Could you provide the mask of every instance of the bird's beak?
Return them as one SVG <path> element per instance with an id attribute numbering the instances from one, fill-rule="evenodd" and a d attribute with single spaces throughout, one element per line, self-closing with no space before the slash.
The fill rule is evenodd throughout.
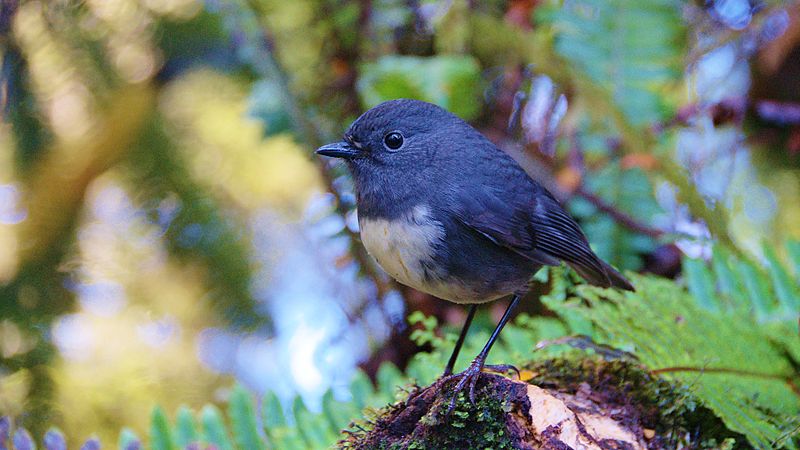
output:
<path id="1" fill-rule="evenodd" d="M 346 159 L 351 159 L 359 154 L 361 152 L 349 143 L 343 141 L 341 142 L 333 143 L 325 145 L 317 149 L 316 153 L 320 155 Z"/>

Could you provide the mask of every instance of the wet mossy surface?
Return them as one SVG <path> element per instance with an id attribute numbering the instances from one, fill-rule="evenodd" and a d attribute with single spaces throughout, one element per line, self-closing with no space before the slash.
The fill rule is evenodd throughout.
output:
<path id="1" fill-rule="evenodd" d="M 365 426 L 363 431 L 349 434 L 348 438 L 340 442 L 340 448 L 377 449 L 452 449 L 482 448 L 501 449 L 519 448 L 518 443 L 527 433 L 524 417 L 528 407 L 525 386 L 495 374 L 483 374 L 476 387 L 474 404 L 467 400 L 465 393 L 459 394 L 455 408 L 449 412 L 453 388 L 458 380 L 438 381 L 429 387 L 413 389 L 407 400 L 390 405 L 380 412 L 378 418 Z"/>
<path id="2" fill-rule="evenodd" d="M 550 360 L 529 364 L 523 372 L 530 378 L 527 383 L 488 373 L 482 375 L 477 385 L 474 405 L 461 393 L 454 409 L 448 413 L 454 387 L 458 379 L 438 380 L 428 387 L 413 389 L 406 400 L 388 406 L 377 412 L 374 419 L 353 426 L 339 443 L 339 448 L 348 449 L 546 449 L 565 448 L 544 433 L 536 436 L 529 413 L 531 404 L 527 394 L 528 382 L 556 395 L 572 395 L 586 399 L 611 413 L 611 418 L 635 435 L 651 449 L 692 448 L 748 448 L 745 438 L 728 430 L 712 412 L 700 406 L 689 392 L 651 374 L 637 363 L 621 360 L 608 361 L 582 356 Z"/>

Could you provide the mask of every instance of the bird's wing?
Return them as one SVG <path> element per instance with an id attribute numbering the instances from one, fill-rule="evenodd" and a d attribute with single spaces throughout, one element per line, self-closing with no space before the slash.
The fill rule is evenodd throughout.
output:
<path id="1" fill-rule="evenodd" d="M 632 289 L 623 276 L 596 256 L 590 248 L 586 238 L 576 223 L 563 209 L 555 198 L 541 186 L 526 183 L 527 193 L 483 189 L 479 192 L 462 193 L 455 203 L 459 207 L 454 216 L 462 223 L 495 243 L 529 259 L 537 264 L 558 265 L 560 260 L 565 261 L 589 282 L 602 286 L 615 286 Z"/>

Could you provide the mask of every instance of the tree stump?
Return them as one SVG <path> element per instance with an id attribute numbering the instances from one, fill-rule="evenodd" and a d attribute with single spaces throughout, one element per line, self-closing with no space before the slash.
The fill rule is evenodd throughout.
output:
<path id="1" fill-rule="evenodd" d="M 408 398 L 380 410 L 375 419 L 357 426 L 360 431 L 346 431 L 346 437 L 339 444 L 340 448 L 371 449 L 531 449 L 575 450 L 705 448 L 733 447 L 747 442 L 743 437 L 729 431 L 711 411 L 697 406 L 688 392 L 650 374 L 642 367 L 630 362 L 592 359 L 562 359 L 535 364 L 522 371 L 524 381 L 489 373 L 483 373 L 476 387 L 476 401 L 473 405 L 464 393 L 459 394 L 455 407 L 451 412 L 452 391 L 458 379 L 438 380 L 430 386 L 412 389 Z"/>

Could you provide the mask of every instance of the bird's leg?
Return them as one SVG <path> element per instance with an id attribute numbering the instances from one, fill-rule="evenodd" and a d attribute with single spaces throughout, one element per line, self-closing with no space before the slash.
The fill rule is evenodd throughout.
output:
<path id="1" fill-rule="evenodd" d="M 460 391 L 469 384 L 469 399 L 474 405 L 474 388 L 479 378 L 489 352 L 499 334 L 510 318 L 513 310 L 521 298 L 521 294 L 515 294 L 500 321 L 485 346 L 471 364 L 467 370 L 457 376 L 461 377 L 453 392 L 453 397 L 450 407 L 450 412 L 454 408 L 457 397 Z"/>
<path id="2" fill-rule="evenodd" d="M 466 319 L 454 348 L 442 377 L 451 375 L 459 353 L 467 334 L 469 328 L 477 310 L 478 306 L 476 303 L 471 306 Z"/>

